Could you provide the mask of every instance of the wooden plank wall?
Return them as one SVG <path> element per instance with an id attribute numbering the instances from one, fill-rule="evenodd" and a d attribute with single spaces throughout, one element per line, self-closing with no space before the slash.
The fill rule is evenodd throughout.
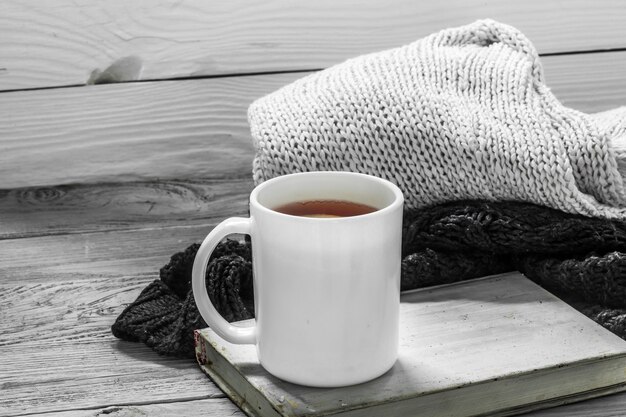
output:
<path id="1" fill-rule="evenodd" d="M 197 0 L 110 1 L 98 2 L 59 0 L 44 2 L 36 0 L 7 0 L 0 3 L 0 47 L 3 57 L 0 69 L 0 90 L 85 84 L 94 70 L 104 70 L 118 60 L 130 56 L 137 57 L 142 69 L 138 79 L 151 80 L 212 75 L 304 70 L 323 68 L 353 56 L 408 43 L 442 28 L 461 25 L 480 18 L 493 18 L 516 26 L 532 39 L 542 54 L 626 48 L 626 28 L 623 22 L 624 4 L 618 0 L 552 2 L 546 1 L 451 0 L 432 2 L 397 0 L 389 2 L 324 0 L 295 4 L 284 0 L 216 2 Z"/>
<path id="2" fill-rule="evenodd" d="M 253 153 L 246 118 L 246 107 L 255 99 L 305 74 L 360 54 L 408 43 L 439 29 L 489 17 L 514 25 L 530 37 L 542 55 L 548 83 L 559 100 L 582 111 L 595 112 L 626 104 L 626 4 L 619 0 L 552 2 L 545 1 L 445 0 L 434 2 L 397 1 L 322 1 L 295 5 L 285 0 L 217 2 L 189 0 L 87 2 L 80 0 L 6 0 L 0 5 L 0 306 L 0 416 L 60 412 L 71 415 L 137 411 L 172 413 L 182 410 L 200 410 L 214 416 L 238 411 L 198 370 L 193 362 L 160 357 L 143 346 L 116 340 L 108 330 L 114 319 L 145 285 L 158 276 L 158 270 L 173 253 L 202 238 L 217 222 L 228 216 L 245 214 L 247 196 L 252 187 L 250 172 Z M 602 404 L 574 410 L 581 415 L 603 415 Z M 604 411 L 626 410 L 626 399 L 609 402 Z M 121 83 L 98 85 L 85 84 L 116 79 Z M 570 415 L 557 409 L 549 415 Z"/>

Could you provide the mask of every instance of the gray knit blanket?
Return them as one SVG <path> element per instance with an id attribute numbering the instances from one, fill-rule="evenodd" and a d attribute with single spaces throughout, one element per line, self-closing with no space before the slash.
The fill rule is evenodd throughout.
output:
<path id="1" fill-rule="evenodd" d="M 251 104 L 248 116 L 256 152 L 252 172 L 256 183 L 287 173 L 320 170 L 344 170 L 371 174 L 393 181 L 403 190 L 406 203 L 403 237 L 402 290 L 452 282 L 517 269 L 621 337 L 626 337 L 626 196 L 623 176 L 626 172 L 626 107 L 590 116 L 561 105 L 545 83 L 539 57 L 531 42 L 515 28 L 489 20 L 481 20 L 466 26 L 444 30 L 406 46 L 356 58 L 301 79 Z M 196 309 L 190 289 L 190 274 L 198 244 L 174 255 L 155 280 L 122 312 L 111 329 L 118 338 L 146 343 L 159 353 L 193 357 L 193 330 L 206 326 Z M 250 243 L 229 241 L 218 246 L 210 261 L 206 279 L 210 298 L 227 321 L 246 319 L 254 316 Z"/>
<path id="2" fill-rule="evenodd" d="M 256 150 L 253 172 L 256 183 L 276 176 L 295 172 L 321 170 L 341 170 L 365 173 L 385 178 L 397 184 L 404 191 L 407 208 L 416 208 L 462 199 L 482 199 L 492 201 L 525 201 L 581 215 L 620 218 L 626 217 L 624 183 L 619 169 L 626 160 L 626 107 L 592 116 L 563 106 L 546 86 L 539 57 L 530 40 L 513 27 L 490 20 L 481 20 L 466 26 L 444 30 L 405 46 L 355 58 L 298 80 L 254 102 L 249 109 L 249 121 Z"/>

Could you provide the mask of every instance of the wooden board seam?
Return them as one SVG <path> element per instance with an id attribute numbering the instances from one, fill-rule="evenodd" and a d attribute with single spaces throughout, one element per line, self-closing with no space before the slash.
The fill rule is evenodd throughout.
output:
<path id="1" fill-rule="evenodd" d="M 11 414 L 11 416 L 18 417 L 36 415 L 44 415 L 54 413 L 58 413 L 76 411 L 87 411 L 120 407 L 137 406 L 160 404 L 183 403 L 202 400 L 211 399 L 228 398 L 223 393 L 220 395 L 214 395 L 202 396 L 187 398 L 162 400 L 150 401 L 139 401 L 135 402 L 103 404 L 91 407 L 73 408 L 67 408 L 50 410 L 43 412 L 25 413 Z"/>
<path id="2" fill-rule="evenodd" d="M 27 234 L 22 236 L 16 235 L 5 237 L 0 236 L 0 241 L 6 241 L 23 239 L 52 237 L 74 235 L 91 235 L 104 234 L 112 232 L 126 233 L 163 230 L 199 228 L 214 228 L 219 222 L 211 222 L 209 223 L 200 223 L 189 225 L 181 225 L 179 224 L 147 227 L 129 228 L 114 228 L 103 230 L 89 230 L 77 231 L 57 232 L 59 233 L 51 232 L 47 232 Z"/>
<path id="3" fill-rule="evenodd" d="M 183 81 L 243 77 L 267 76 L 288 74 L 311 73 L 321 71 L 330 67 L 322 67 L 320 68 L 313 68 L 301 69 L 297 68 L 281 70 L 232 73 L 228 73 L 207 75 L 187 76 L 178 76 L 166 78 L 148 78 L 136 80 L 108 82 L 109 83 L 99 83 L 94 85 L 113 84 L 135 84 L 174 81 Z M 606 49 L 572 50 L 568 51 L 540 53 L 539 57 L 583 55 L 617 52 L 625 52 L 626 48 L 608 48 Z M 93 84 L 72 84 L 52 86 L 36 87 L 30 87 L 0 90 L 0 94 L 4 93 L 8 93 L 69 88 L 86 87 Z"/>

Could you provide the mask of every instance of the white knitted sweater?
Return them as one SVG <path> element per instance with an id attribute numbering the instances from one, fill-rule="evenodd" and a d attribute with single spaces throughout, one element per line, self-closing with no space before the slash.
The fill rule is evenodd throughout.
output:
<path id="1" fill-rule="evenodd" d="M 256 151 L 252 172 L 256 183 L 287 173 L 322 170 L 344 170 L 367 173 L 391 180 L 404 191 L 407 206 L 412 208 L 458 199 L 514 200 L 530 202 L 588 216 L 626 217 L 626 196 L 617 156 L 626 161 L 626 107 L 596 115 L 589 115 L 564 107 L 551 93 L 545 83 L 537 52 L 528 39 L 514 28 L 491 20 L 482 20 L 466 26 L 444 30 L 403 47 L 358 57 L 303 78 L 253 103 L 248 114 Z"/>

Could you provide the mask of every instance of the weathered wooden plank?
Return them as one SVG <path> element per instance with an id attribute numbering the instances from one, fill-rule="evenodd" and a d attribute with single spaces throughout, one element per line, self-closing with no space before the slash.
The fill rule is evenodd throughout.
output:
<path id="1" fill-rule="evenodd" d="M 79 88 L 8 93 L 0 94 L 0 185 L 0 189 L 83 183 L 112 183 L 169 179 L 247 177 L 251 171 L 253 152 L 246 115 L 247 106 L 255 99 L 298 78 L 304 74 L 284 74 L 278 75 L 98 86 Z M 626 63 L 626 52 L 547 57 L 543 60 L 548 83 L 557 97 L 570 106 L 586 112 L 600 111 L 626 103 L 626 78 L 622 76 Z M 58 192 L 43 190 L 54 196 Z"/>
<path id="2" fill-rule="evenodd" d="M 51 275 L 43 282 L 29 282 L 28 273 L 0 283 L 0 358 L 0 388 L 0 414 L 17 414 L 99 407 L 118 404 L 130 405 L 154 402 L 204 399 L 223 395 L 198 369 L 194 361 L 160 356 L 141 344 L 119 341 L 110 334 L 110 326 L 125 304 L 135 299 L 141 289 L 157 277 L 155 273 L 136 276 L 113 278 L 105 276 L 93 277 L 93 272 L 86 269 L 70 281 L 63 280 L 63 274 Z"/>
<path id="3" fill-rule="evenodd" d="M 192 361 L 155 359 L 155 353 L 147 351 L 147 347 L 132 343 L 115 342 L 112 346 L 104 340 L 98 343 L 80 343 L 55 347 L 53 343 L 43 341 L 41 347 L 18 346 L 14 349 L 0 348 L 4 362 L 0 366 L 4 375 L 0 379 L 2 394 L 0 398 L 0 409 L 3 415 L 61 411 L 71 409 L 103 407 L 116 404 L 130 405 L 158 402 L 185 401 L 210 398 L 223 395 Z"/>
<path id="4" fill-rule="evenodd" d="M 247 107 L 251 101 L 300 76 L 284 75 L 273 77 L 248 77 L 212 80 L 199 80 L 99 86 L 0 94 L 0 182 L 0 189 L 63 184 L 193 178 L 235 178 L 250 174 L 253 151 L 246 119 Z"/>
<path id="5" fill-rule="evenodd" d="M 253 187 L 252 177 L 250 173 L 247 178 L 177 181 L 129 182 L 125 183 L 75 184 L 46 187 L 26 188 L 0 191 L 0 239 L 55 234 L 126 229 L 157 226 L 203 224 L 220 221 L 224 218 L 247 212 L 248 196 Z"/>
<path id="6" fill-rule="evenodd" d="M 78 345 L 92 347 L 94 356 L 108 351 L 119 342 L 111 336 L 110 327 L 123 305 L 132 302 L 142 289 L 158 277 L 158 265 L 151 274 L 115 278 L 105 277 L 91 277 L 87 272 L 83 276 L 67 282 L 56 276 L 46 282 L 29 282 L 27 277 L 7 283 L 3 283 L 0 289 L 0 300 L 3 306 L 0 338 L 0 349 L 20 349 L 26 346 L 40 348 L 39 354 L 48 354 L 56 349 Z M 32 360 L 27 355 L 8 359 L 15 363 Z M 34 375 L 22 377 L 29 378 L 55 371 L 48 367 Z M 154 362 L 170 362 L 171 358 L 160 357 L 154 353 Z M 11 372 L 4 371 L 1 375 L 10 376 Z"/>
<path id="7" fill-rule="evenodd" d="M 598 112 L 626 105 L 626 77 L 624 77 L 623 70 L 626 66 L 626 52 L 617 52 L 615 53 L 585 54 L 578 55 L 546 57 L 542 59 L 547 84 L 551 89 L 552 93 L 566 106 L 588 113 Z"/>
<path id="8" fill-rule="evenodd" d="M 140 78 L 144 80 L 206 75 L 323 68 L 353 56 L 406 44 L 440 29 L 469 23 L 477 19 L 489 17 L 516 26 L 528 36 L 542 53 L 618 48 L 626 47 L 625 9 L 620 0 L 578 1 L 565 3 L 534 0 L 523 2 L 512 0 L 452 0 L 424 3 L 409 0 L 345 2 L 326 0 L 297 5 L 285 0 L 214 3 L 197 0 L 163 0 L 156 2 L 127 2 L 120 0 L 94 3 L 59 0 L 43 3 L 36 0 L 11 0 L 0 3 L 0 48 L 3 52 L 0 64 L 0 90 L 79 84 L 85 84 L 94 70 L 102 71 L 124 57 L 135 56 L 142 69 L 135 65 L 117 75 L 123 80 Z"/>
<path id="9" fill-rule="evenodd" d="M 82 409 L 51 414 L 47 413 L 39 414 L 33 414 L 32 417 L 48 417 L 52 416 L 61 417 L 101 417 L 105 415 L 108 417 L 134 417 L 149 416 L 170 417 L 193 416 L 215 417 L 234 416 L 246 416 L 241 410 L 227 398 L 213 398 L 209 399 L 180 402 L 139 405 L 128 406 L 124 405 L 119 405 L 89 410 Z"/>
<path id="10" fill-rule="evenodd" d="M 19 239 L 0 240 L 0 285 L 5 284 L 28 283 L 52 284 L 64 281 L 78 281 L 86 279 L 110 279 L 134 277 L 155 277 L 161 267 L 166 264 L 174 253 L 183 250 L 192 243 L 201 241 L 217 223 L 183 226 L 158 227 L 135 230 L 57 235 Z M 247 213 L 237 213 L 233 211 L 233 215 L 244 215 Z"/>

